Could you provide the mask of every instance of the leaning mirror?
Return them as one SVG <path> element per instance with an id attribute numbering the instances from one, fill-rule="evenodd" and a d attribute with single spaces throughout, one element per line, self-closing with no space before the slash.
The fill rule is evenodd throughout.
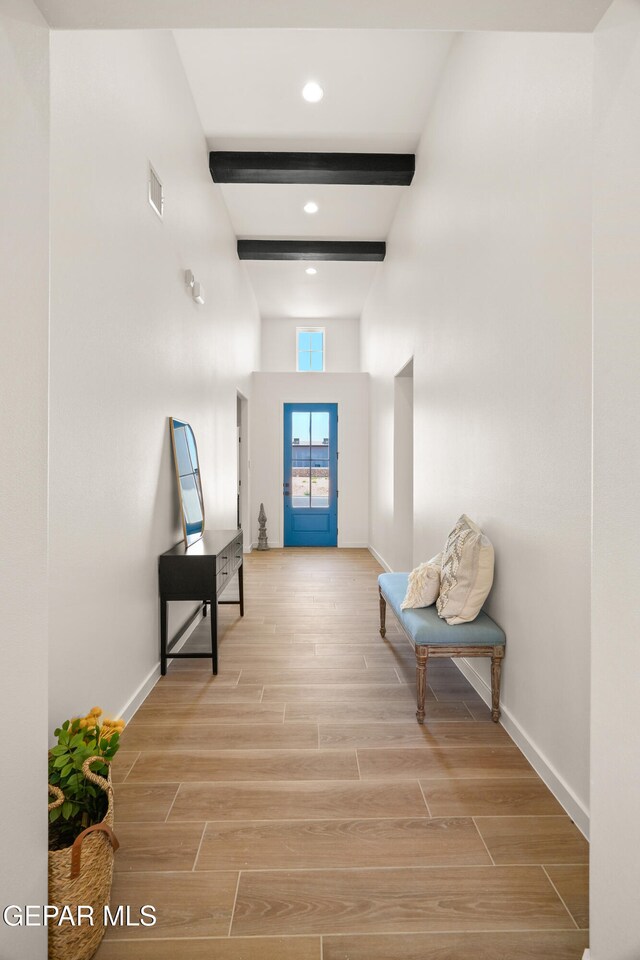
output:
<path id="1" fill-rule="evenodd" d="M 187 546 L 201 538 L 204 530 L 204 506 L 196 441 L 191 426 L 187 423 L 170 417 L 171 436 L 176 474 L 181 502 L 181 513 L 184 537 Z"/>

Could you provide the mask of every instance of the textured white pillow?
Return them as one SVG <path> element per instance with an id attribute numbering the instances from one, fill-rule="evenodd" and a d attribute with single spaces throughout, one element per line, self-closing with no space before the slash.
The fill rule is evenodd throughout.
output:
<path id="1" fill-rule="evenodd" d="M 401 609 L 426 607 L 432 605 L 438 597 L 440 588 L 440 568 L 442 557 L 442 552 L 430 560 L 419 565 L 409 575 L 407 593 L 401 605 Z"/>
<path id="2" fill-rule="evenodd" d="M 442 561 L 440 593 L 437 602 L 437 610 L 440 617 L 450 624 L 457 624 L 474 620 L 482 608 L 492 586 L 494 567 L 494 552 L 492 544 L 476 524 L 463 514 L 449 535 L 443 552 Z"/>

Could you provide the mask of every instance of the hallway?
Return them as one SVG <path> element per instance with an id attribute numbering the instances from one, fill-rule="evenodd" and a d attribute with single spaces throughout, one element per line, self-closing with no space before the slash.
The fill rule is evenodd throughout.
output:
<path id="1" fill-rule="evenodd" d="M 116 764 L 116 828 L 120 841 L 112 903 L 155 904 L 159 923 L 153 928 L 121 927 L 108 932 L 97 960 L 160 960 L 164 958 L 232 960 L 462 960 L 579 960 L 587 943 L 587 843 L 501 727 L 489 722 L 487 708 L 450 660 L 430 666 L 426 727 L 416 725 L 413 652 L 390 616 L 385 642 L 378 635 L 377 563 L 367 550 L 291 550 L 249 554 L 245 560 L 246 617 L 238 621 L 235 607 L 220 608 L 223 625 L 219 677 L 211 678 L 209 660 L 175 661 L 128 726 Z M 188 643 L 204 643 L 209 623 L 205 620 Z"/>

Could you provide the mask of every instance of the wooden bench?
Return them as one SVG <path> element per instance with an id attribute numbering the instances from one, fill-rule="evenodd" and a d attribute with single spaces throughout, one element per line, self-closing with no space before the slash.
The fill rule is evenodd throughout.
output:
<path id="1" fill-rule="evenodd" d="M 498 722 L 500 715 L 500 685 L 502 660 L 504 656 L 506 639 L 503 631 L 483 610 L 473 622 L 451 625 L 439 617 L 435 605 L 422 608 L 401 610 L 401 605 L 407 590 L 409 573 L 384 573 L 378 577 L 380 602 L 380 634 L 384 639 L 386 632 L 385 621 L 388 602 L 400 626 L 415 650 L 417 682 L 417 708 L 416 715 L 418 723 L 424 723 L 425 709 L 427 662 L 429 657 L 491 657 L 492 720 Z"/>

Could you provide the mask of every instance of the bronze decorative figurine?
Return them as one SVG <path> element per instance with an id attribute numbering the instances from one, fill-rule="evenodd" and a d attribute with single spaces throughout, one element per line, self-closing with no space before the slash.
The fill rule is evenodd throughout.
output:
<path id="1" fill-rule="evenodd" d="M 270 550 L 269 549 L 266 527 L 267 519 L 263 503 L 261 503 L 258 517 L 259 529 L 259 533 L 257 550 L 262 551 Z"/>

